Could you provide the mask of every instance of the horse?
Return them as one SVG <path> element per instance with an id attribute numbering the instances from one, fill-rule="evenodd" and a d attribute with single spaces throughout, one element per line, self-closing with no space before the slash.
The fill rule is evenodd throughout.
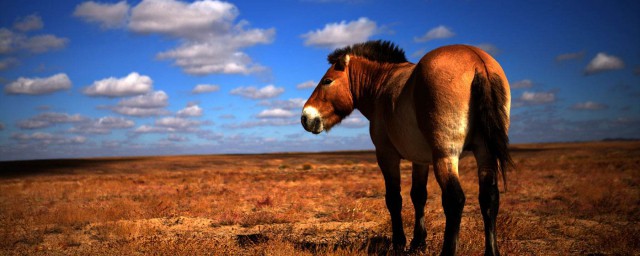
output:
<path id="1" fill-rule="evenodd" d="M 506 184 L 506 171 L 513 163 L 508 148 L 509 142 L 508 133 L 511 95 L 507 78 L 500 64 L 486 52 L 476 47 L 467 45 L 453 45 L 440 47 L 425 54 L 416 65 L 408 61 L 403 50 L 391 42 L 378 40 L 361 43 L 334 50 L 327 58 L 330 66 L 303 107 L 301 121 L 305 130 L 314 134 L 328 131 L 357 109 L 370 121 L 369 133 L 375 148 L 377 162 L 383 174 L 386 192 L 385 200 L 392 224 L 392 249 L 403 251 L 406 245 L 401 215 L 402 204 L 399 162 L 404 159 L 412 162 L 412 184 L 410 194 L 415 212 L 414 234 L 409 250 L 424 250 L 426 246 L 426 233 L 424 221 L 424 209 L 427 199 L 427 184 L 429 165 L 433 165 L 434 173 L 442 192 L 442 203 L 446 220 L 441 255 L 455 255 L 457 247 L 461 218 L 465 201 L 465 196 L 459 181 L 458 164 L 462 151 L 472 151 L 477 162 L 479 182 L 479 202 L 484 223 L 485 239 L 485 255 L 499 255 L 496 233 L 496 222 L 499 206 L 498 174 L 502 174 L 503 184 Z"/>

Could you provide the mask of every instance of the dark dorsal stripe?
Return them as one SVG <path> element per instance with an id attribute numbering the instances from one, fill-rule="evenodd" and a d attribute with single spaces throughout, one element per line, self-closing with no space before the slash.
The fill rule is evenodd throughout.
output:
<path id="1" fill-rule="evenodd" d="M 407 62 L 404 51 L 390 41 L 375 40 L 357 44 L 334 50 L 327 58 L 330 64 L 334 64 L 341 60 L 346 54 L 363 57 L 372 61 L 384 63 L 400 63 Z"/>

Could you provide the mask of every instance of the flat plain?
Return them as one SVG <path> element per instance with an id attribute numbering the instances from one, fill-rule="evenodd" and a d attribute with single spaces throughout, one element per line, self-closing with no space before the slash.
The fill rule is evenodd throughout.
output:
<path id="1" fill-rule="evenodd" d="M 372 152 L 333 152 L 329 153 L 295 153 L 248 155 L 213 155 L 107 158 L 0 162 L 0 255 L 347 255 L 389 254 L 390 222 L 384 202 L 384 182 Z M 507 174 L 507 192 L 500 182 L 501 204 L 498 220 L 498 238 L 502 255 L 640 255 L 640 141 L 578 143 L 524 144 L 511 146 L 516 168 Z M 482 255 L 484 248 L 482 222 L 478 201 L 477 172 L 472 154 L 461 158 L 460 174 L 467 201 L 464 211 L 459 244 L 459 255 Z M 428 238 L 425 255 L 438 255 L 445 225 L 440 190 L 431 171 L 429 175 L 426 215 Z M 403 219 L 408 241 L 412 238 L 413 208 L 410 198 L 411 163 L 402 161 Z"/>

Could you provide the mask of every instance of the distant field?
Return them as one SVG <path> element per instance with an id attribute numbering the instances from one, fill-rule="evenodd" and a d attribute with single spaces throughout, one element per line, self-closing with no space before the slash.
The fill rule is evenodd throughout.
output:
<path id="1" fill-rule="evenodd" d="M 339 152 L 312 154 L 226 155 L 87 159 L 14 162 L 0 162 L 0 255 L 201 255 L 294 255 L 317 254 L 341 255 L 383 253 L 389 247 L 390 223 L 384 200 L 384 183 L 372 152 Z M 504 255 L 639 255 L 640 248 L 640 141 L 517 145 L 512 147 L 517 169 L 508 174 L 508 192 L 502 193 L 498 227 L 499 246 Z M 477 177 L 473 156 L 461 159 L 460 174 L 467 199 L 461 229 L 459 255 L 481 255 L 484 251 L 482 219 L 479 211 Z M 443 236 L 444 220 L 439 189 L 432 172 L 429 177 L 426 216 L 428 231 L 428 247 L 425 255 L 438 255 Z M 403 162 L 403 219 L 409 241 L 412 236 L 413 210 L 409 195 L 411 170 L 410 162 Z"/>

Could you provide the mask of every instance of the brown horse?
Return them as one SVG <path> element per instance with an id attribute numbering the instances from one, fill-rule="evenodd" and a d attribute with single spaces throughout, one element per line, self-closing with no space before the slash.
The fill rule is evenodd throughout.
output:
<path id="1" fill-rule="evenodd" d="M 301 121 L 306 130 L 315 134 L 327 131 L 357 109 L 370 121 L 370 135 L 376 150 L 377 161 L 385 179 L 386 195 L 386 204 L 391 216 L 393 236 L 392 241 L 395 250 L 404 250 L 406 242 L 401 215 L 402 202 L 399 164 L 402 158 L 413 162 L 411 196 L 415 211 L 414 237 L 410 245 L 411 250 L 422 250 L 426 242 L 426 232 L 424 224 L 424 209 L 427 197 L 426 188 L 429 164 L 433 164 L 435 176 L 442 191 L 442 200 L 446 221 L 442 255 L 455 255 L 465 197 L 459 181 L 458 170 L 459 157 L 463 150 L 473 150 L 478 167 L 479 185 L 479 200 L 485 228 L 485 255 L 499 255 L 495 230 L 499 205 L 498 172 L 502 171 L 504 182 L 506 168 L 512 164 L 508 149 L 508 136 L 510 101 L 509 84 L 501 67 L 495 59 L 481 49 L 472 46 L 456 45 L 442 47 L 429 52 L 416 65 L 407 61 L 404 52 L 392 43 L 384 41 L 371 41 L 336 50 L 328 56 L 330 67 L 304 106 Z"/>

